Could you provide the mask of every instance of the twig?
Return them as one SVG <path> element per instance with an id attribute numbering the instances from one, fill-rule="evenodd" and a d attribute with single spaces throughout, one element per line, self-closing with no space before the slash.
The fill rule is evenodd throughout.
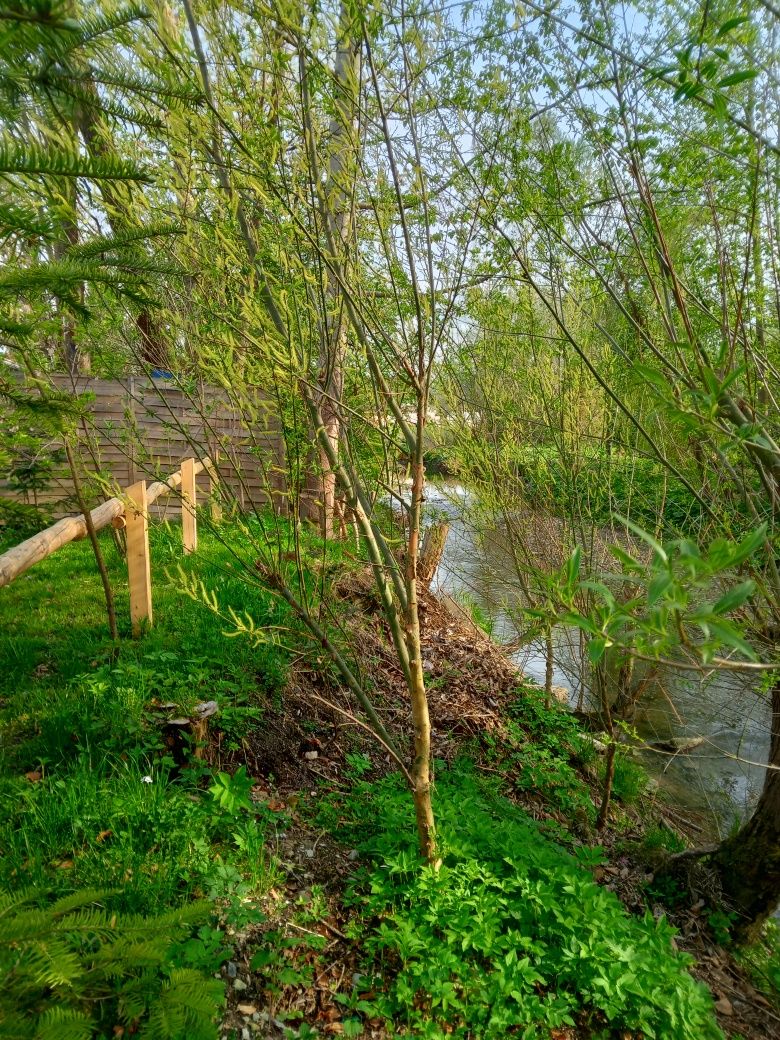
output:
<path id="1" fill-rule="evenodd" d="M 313 693 L 309 692 L 307 696 L 321 703 L 330 709 L 337 712 L 347 718 L 354 724 L 370 733 L 385 749 L 396 762 L 412 788 L 414 788 L 414 782 L 408 770 L 398 755 L 370 726 L 339 706 Z"/>

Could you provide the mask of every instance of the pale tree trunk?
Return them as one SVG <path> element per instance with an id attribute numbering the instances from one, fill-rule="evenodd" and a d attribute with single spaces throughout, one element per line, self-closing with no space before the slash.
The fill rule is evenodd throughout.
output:
<path id="1" fill-rule="evenodd" d="M 341 408 L 348 324 L 343 293 L 336 272 L 347 283 L 354 245 L 355 223 L 354 195 L 359 143 L 357 122 L 360 73 L 361 36 L 346 2 L 340 10 L 337 47 L 333 76 L 335 92 L 335 109 L 329 124 L 327 148 L 327 176 L 324 203 L 328 251 L 335 271 L 325 271 L 324 301 L 326 316 L 321 338 L 318 376 L 319 404 L 326 435 L 338 456 L 341 431 Z M 336 475 L 325 452 L 320 450 L 322 473 L 322 525 L 324 538 L 333 537 L 336 509 Z"/>
<path id="2" fill-rule="evenodd" d="M 429 586 L 438 568 L 444 552 L 449 532 L 449 524 L 445 522 L 436 522 L 427 529 L 423 538 L 417 570 L 418 581 L 426 587 Z"/>
<path id="3" fill-rule="evenodd" d="M 74 317 L 60 305 L 59 353 L 66 371 L 72 375 L 90 372 L 90 356 L 83 351 L 78 341 Z M 66 257 L 69 249 L 79 244 L 78 214 L 78 192 L 76 179 L 72 178 L 65 181 L 62 186 L 63 197 L 67 200 L 68 213 L 63 228 L 64 236 L 62 240 L 54 244 L 53 253 L 55 260 L 61 260 Z M 82 284 L 78 290 L 78 294 L 83 303 L 84 288 Z"/>

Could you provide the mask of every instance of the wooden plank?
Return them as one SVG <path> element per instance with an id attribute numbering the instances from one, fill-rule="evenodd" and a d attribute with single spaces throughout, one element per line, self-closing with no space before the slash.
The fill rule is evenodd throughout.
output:
<path id="1" fill-rule="evenodd" d="M 151 626 L 153 621 L 150 558 L 148 528 L 148 507 L 147 486 L 145 481 L 140 481 L 127 489 L 128 507 L 126 513 L 126 540 L 130 602 L 130 612 L 133 635 L 137 637 L 141 634 L 145 625 Z"/>
<path id="2" fill-rule="evenodd" d="M 185 554 L 193 554 L 197 549 L 197 496 L 195 462 L 193 458 L 183 460 L 181 469 L 182 481 L 181 486 L 182 500 L 181 504 L 183 549 Z"/>

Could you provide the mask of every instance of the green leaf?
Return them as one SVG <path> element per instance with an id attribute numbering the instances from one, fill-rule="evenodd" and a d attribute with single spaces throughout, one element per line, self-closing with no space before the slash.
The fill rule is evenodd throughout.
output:
<path id="1" fill-rule="evenodd" d="M 722 121 L 725 121 L 728 115 L 728 105 L 726 99 L 722 94 L 715 92 L 712 97 L 713 110 L 718 119 Z"/>
<path id="2" fill-rule="evenodd" d="M 649 585 L 648 592 L 648 603 L 653 606 L 664 594 L 672 584 L 673 580 L 672 574 L 667 571 L 663 571 L 656 576 Z"/>
<path id="3" fill-rule="evenodd" d="M 664 563 L 668 563 L 668 556 L 662 545 L 653 536 L 621 514 L 615 513 L 614 517 L 618 522 L 622 523 L 630 530 L 653 549 L 656 554 Z"/>
<path id="4" fill-rule="evenodd" d="M 751 579 L 740 584 L 729 590 L 714 603 L 712 607 L 713 614 L 726 614 L 736 609 L 744 604 L 753 594 L 755 590 L 755 584 Z"/>
<path id="5" fill-rule="evenodd" d="M 588 657 L 591 663 L 595 665 L 600 661 L 611 642 L 605 638 L 599 637 L 590 640 L 588 644 Z"/>
<path id="6" fill-rule="evenodd" d="M 725 21 L 720 27 L 716 36 L 720 38 L 726 35 L 734 29 L 749 21 L 749 16 L 736 16 Z"/>
<path id="7" fill-rule="evenodd" d="M 746 69 L 729 75 L 720 80 L 717 86 L 721 88 L 731 86 L 754 79 L 758 75 L 758 71 L 754 69 Z"/>

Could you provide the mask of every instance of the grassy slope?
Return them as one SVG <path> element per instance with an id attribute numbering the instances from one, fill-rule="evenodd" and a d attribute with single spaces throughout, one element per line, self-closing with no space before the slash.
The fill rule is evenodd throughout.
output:
<path id="1" fill-rule="evenodd" d="M 180 593 L 167 568 L 198 574 L 222 601 L 267 626 L 289 620 L 270 595 L 235 578 L 230 551 L 206 533 L 198 557 L 182 560 L 177 529 L 157 528 L 153 534 L 155 626 L 141 641 L 124 640 L 118 661 L 112 661 L 103 615 L 102 592 L 87 543 L 70 545 L 0 593 L 0 732 L 4 750 L 0 776 L 0 891 L 28 886 L 60 894 L 84 888 L 117 888 L 117 910 L 153 914 L 205 894 L 240 929 L 279 875 L 268 857 L 265 840 L 276 821 L 270 812 L 233 810 L 209 796 L 210 771 L 200 766 L 178 769 L 162 739 L 159 704 L 174 702 L 185 715 L 197 699 L 217 698 L 224 746 L 239 746 L 246 728 L 262 722 L 263 709 L 282 696 L 287 652 L 225 636 L 223 622 Z M 364 789 L 355 775 L 359 795 L 353 806 L 374 862 L 355 889 L 357 954 L 369 969 L 384 971 L 384 996 L 344 1012 L 347 1031 L 377 1020 L 413 1035 L 499 1036 L 510 1025 L 528 1036 L 548 1036 L 548 1027 L 576 1022 L 580 1037 L 640 1023 L 644 981 L 609 973 L 616 952 L 610 936 L 619 931 L 625 948 L 645 949 L 642 975 L 665 975 L 672 1001 L 694 999 L 689 980 L 652 924 L 630 920 L 573 859 L 527 821 L 524 812 L 475 781 L 465 790 L 443 777 L 438 806 L 449 851 L 445 872 L 437 882 L 426 876 L 415 882 L 407 829 L 398 824 L 409 816 L 408 796 L 391 779 Z M 587 796 L 561 749 L 571 740 L 573 721 L 565 716 L 558 737 L 545 708 L 538 706 L 521 721 L 525 735 L 512 755 L 498 749 L 493 765 L 513 778 L 518 790 L 544 789 L 561 818 L 582 815 Z M 196 968 L 212 973 L 223 958 L 220 938 L 207 931 L 186 954 Z M 127 637 L 127 595 L 123 565 L 108 538 L 103 540 Z M 525 936 L 520 968 L 496 936 L 512 934 L 520 922 Z M 279 979 L 264 979 L 261 971 L 251 987 L 261 997 L 266 983 L 278 991 Z M 578 990 L 577 958 L 589 959 L 592 970 Z M 708 1020 L 707 1000 L 696 993 L 698 1023 Z M 404 949 L 405 936 L 425 937 L 426 948 Z M 501 962 L 504 980 L 497 990 L 486 987 Z M 547 909 L 524 919 L 535 897 Z M 469 828 L 454 826 L 469 804 Z M 388 883 L 386 866 L 396 859 L 395 882 Z M 355 1002 L 347 980 L 340 1003 Z M 588 900 L 588 911 L 579 926 L 577 914 Z M 655 1036 L 686 1036 L 660 1028 Z M 97 1035 L 112 1035 L 108 1019 Z M 322 791 L 326 815 L 332 792 Z M 598 987 L 618 986 L 605 996 Z"/>
<path id="2" fill-rule="evenodd" d="M 0 782 L 0 885 L 15 885 L 21 880 L 60 891 L 79 885 L 122 886 L 127 909 L 148 913 L 176 903 L 191 893 L 230 888 L 218 875 L 237 854 L 225 845 L 225 823 L 199 794 L 197 771 L 178 771 L 166 751 L 157 703 L 176 703 L 185 716 L 199 699 L 218 699 L 228 741 L 262 711 L 263 696 L 279 694 L 285 675 L 285 654 L 273 649 L 253 649 L 246 641 L 226 638 L 221 620 L 178 592 L 166 568 L 194 569 L 236 608 L 250 610 L 257 621 L 276 623 L 283 617 L 276 601 L 230 576 L 230 554 L 208 537 L 200 557 L 181 560 L 176 530 L 157 529 L 153 539 L 155 627 L 140 641 L 125 640 L 115 665 L 106 629 L 102 593 L 88 543 L 71 544 L 0 592 L 0 720 L 5 748 Z M 128 601 L 124 567 L 109 539 L 102 540 L 115 586 L 119 618 L 127 636 Z M 257 867 L 247 862 L 258 882 Z"/>

